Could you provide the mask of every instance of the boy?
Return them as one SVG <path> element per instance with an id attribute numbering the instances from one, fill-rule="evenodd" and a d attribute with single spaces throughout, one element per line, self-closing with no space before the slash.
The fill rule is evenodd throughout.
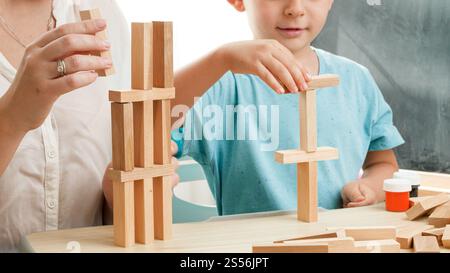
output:
<path id="1" fill-rule="evenodd" d="M 174 138 L 178 140 L 180 154 L 191 156 L 202 165 L 215 198 L 220 215 L 276 210 L 296 209 L 296 165 L 278 165 L 274 159 L 274 151 L 299 147 L 299 124 L 298 93 L 306 89 L 310 75 L 323 74 L 338 74 L 342 80 L 339 87 L 317 92 L 318 133 L 318 146 L 329 146 L 339 148 L 340 160 L 320 162 L 318 174 L 319 206 L 329 209 L 369 205 L 384 200 L 382 185 L 384 179 L 391 177 L 398 167 L 393 148 L 405 143 L 392 122 L 392 112 L 367 69 L 349 60 L 318 49 L 311 48 L 311 43 L 320 32 L 325 24 L 334 0 L 227 0 L 237 11 L 246 12 L 255 40 L 224 45 L 176 74 L 177 99 L 174 104 L 188 104 L 192 97 L 200 96 L 207 90 L 187 115 L 180 135 L 174 132 Z M 274 134 L 268 131 L 266 119 L 270 120 L 270 128 Z M 361 167 L 365 172 L 359 177 Z"/>

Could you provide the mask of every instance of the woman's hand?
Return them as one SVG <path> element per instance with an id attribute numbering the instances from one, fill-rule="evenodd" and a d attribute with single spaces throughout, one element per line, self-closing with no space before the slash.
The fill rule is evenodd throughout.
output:
<path id="1" fill-rule="evenodd" d="M 37 128 L 42 124 L 48 115 L 55 101 L 62 95 L 73 90 L 86 86 L 94 82 L 98 76 L 95 70 L 111 68 L 112 64 L 112 59 L 87 55 L 91 52 L 109 50 L 110 46 L 108 42 L 95 37 L 94 34 L 106 28 L 106 21 L 99 19 L 76 23 L 66 24 L 44 34 L 34 42 L 27 47 L 13 83 L 1 100 L 0 105 L 2 114 L 14 130 L 20 130 L 24 132 Z M 57 60 L 63 60 L 66 65 L 66 76 L 60 77 L 57 68 Z"/>
<path id="2" fill-rule="evenodd" d="M 113 188 L 112 181 L 108 178 L 107 173 L 108 169 L 112 168 L 112 164 L 110 164 L 105 172 L 103 179 L 103 183 L 102 181 L 104 195 L 109 207 L 113 209 Z M 172 175 L 171 180 L 171 184 L 172 190 L 179 182 L 179 176 L 176 172 Z M 172 141 L 171 144 L 171 151 L 172 155 L 176 155 L 178 150 L 176 143 Z M 174 157 L 172 157 L 172 164 L 174 165 L 175 169 L 175 171 L 178 167 L 178 160 Z"/>
<path id="3" fill-rule="evenodd" d="M 234 73 L 249 74 L 253 74 L 258 76 L 270 86 L 274 90 L 278 93 L 293 92 L 297 92 L 308 89 L 307 82 L 311 80 L 306 68 L 296 61 L 295 57 L 289 50 L 276 40 L 254 40 L 250 41 L 238 42 L 225 45 L 218 50 L 221 54 L 221 58 L 229 70 Z"/>

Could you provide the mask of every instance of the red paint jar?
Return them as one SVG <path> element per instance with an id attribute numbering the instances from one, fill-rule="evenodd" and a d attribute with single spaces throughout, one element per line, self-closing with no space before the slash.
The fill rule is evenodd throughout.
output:
<path id="1" fill-rule="evenodd" d="M 384 180 L 384 184 L 383 189 L 386 194 L 386 210 L 394 212 L 403 212 L 409 209 L 409 202 L 410 192 L 412 188 L 411 184 L 408 180 L 402 179 L 388 179 Z"/>

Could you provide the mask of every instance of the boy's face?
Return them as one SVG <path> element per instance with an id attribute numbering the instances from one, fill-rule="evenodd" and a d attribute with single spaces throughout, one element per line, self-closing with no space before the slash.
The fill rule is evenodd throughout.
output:
<path id="1" fill-rule="evenodd" d="M 333 4 L 333 0 L 227 0 L 239 11 L 247 11 L 250 26 L 253 32 L 255 39 L 273 39 L 277 40 L 293 52 L 298 52 L 305 48 L 310 46 L 311 42 L 318 36 L 325 24 L 329 12 Z"/>

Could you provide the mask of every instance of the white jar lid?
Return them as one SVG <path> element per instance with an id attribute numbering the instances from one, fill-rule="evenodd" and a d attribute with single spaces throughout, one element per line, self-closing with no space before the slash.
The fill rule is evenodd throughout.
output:
<path id="1" fill-rule="evenodd" d="M 420 185 L 421 178 L 420 175 L 417 174 L 412 172 L 398 171 L 399 172 L 395 172 L 393 176 L 394 178 L 405 179 L 410 181 L 411 185 Z"/>
<path id="2" fill-rule="evenodd" d="M 388 179 L 384 180 L 383 190 L 386 192 L 410 192 L 412 189 L 411 184 L 408 180 L 395 178 L 396 179 Z"/>

